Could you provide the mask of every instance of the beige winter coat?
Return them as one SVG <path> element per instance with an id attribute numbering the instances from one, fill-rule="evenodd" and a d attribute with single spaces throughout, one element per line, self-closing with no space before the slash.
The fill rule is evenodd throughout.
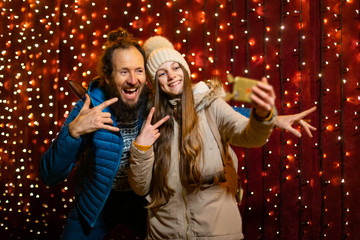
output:
<path id="1" fill-rule="evenodd" d="M 179 174 L 179 162 L 178 143 L 179 125 L 174 120 L 174 134 L 171 151 L 172 156 L 168 182 L 171 188 L 175 190 L 174 196 L 164 205 L 155 211 L 149 209 L 147 239 L 211 239 L 222 240 L 243 239 L 241 216 L 235 199 L 224 183 L 208 186 L 196 193 L 188 194 L 182 187 Z M 276 112 L 271 120 L 266 122 L 257 121 L 251 114 L 250 120 L 236 112 L 220 97 L 221 89 L 210 90 L 204 82 L 199 82 L 193 89 L 195 105 L 199 116 L 201 132 L 203 136 L 204 152 L 204 158 L 201 163 L 202 175 L 214 174 L 223 169 L 222 159 L 216 142 L 207 123 L 204 108 L 209 105 L 213 118 L 217 125 L 223 139 L 233 145 L 247 147 L 258 147 L 265 144 L 272 131 Z M 145 195 L 149 193 L 154 157 L 153 147 L 146 151 L 140 151 L 132 143 L 131 150 L 129 181 L 132 188 L 138 195 Z"/>

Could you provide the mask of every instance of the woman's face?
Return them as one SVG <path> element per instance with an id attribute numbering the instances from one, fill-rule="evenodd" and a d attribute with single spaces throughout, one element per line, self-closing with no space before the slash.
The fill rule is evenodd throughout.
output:
<path id="1" fill-rule="evenodd" d="M 158 79 L 160 86 L 161 89 L 167 94 L 174 97 L 182 93 L 183 89 L 184 77 L 184 73 L 179 63 L 175 62 L 166 62 L 161 65 L 156 73 L 156 78 Z"/>

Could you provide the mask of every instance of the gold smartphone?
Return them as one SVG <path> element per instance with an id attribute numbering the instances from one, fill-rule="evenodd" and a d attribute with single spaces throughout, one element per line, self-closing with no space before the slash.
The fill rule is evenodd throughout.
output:
<path id="1" fill-rule="evenodd" d="M 256 85 L 259 81 L 257 80 L 247 78 L 238 76 L 234 78 L 229 74 L 227 77 L 229 82 L 234 84 L 233 85 L 233 89 L 231 98 L 234 100 L 239 101 L 251 103 L 250 96 L 252 87 Z"/>

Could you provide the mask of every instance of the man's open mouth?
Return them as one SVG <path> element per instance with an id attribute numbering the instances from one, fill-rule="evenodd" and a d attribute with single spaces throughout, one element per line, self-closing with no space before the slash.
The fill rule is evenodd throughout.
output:
<path id="1" fill-rule="evenodd" d="M 123 89 L 123 91 L 126 95 L 131 96 L 136 94 L 138 90 L 138 88 L 133 88 L 129 89 Z"/>

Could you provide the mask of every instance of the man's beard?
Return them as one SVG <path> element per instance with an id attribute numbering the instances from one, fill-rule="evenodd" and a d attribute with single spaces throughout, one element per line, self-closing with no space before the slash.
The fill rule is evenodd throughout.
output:
<path id="1" fill-rule="evenodd" d="M 117 121 L 121 123 L 132 123 L 138 119 L 139 117 L 144 118 L 147 116 L 148 112 L 147 103 L 148 103 L 148 99 L 150 92 L 150 88 L 145 84 L 141 91 L 138 101 L 134 104 L 130 105 L 124 102 L 123 101 L 117 87 L 113 81 L 114 80 L 110 80 L 110 84 L 105 84 L 103 87 L 106 96 L 110 99 L 117 96 L 118 101 L 109 106 L 110 110 L 114 115 Z"/>

